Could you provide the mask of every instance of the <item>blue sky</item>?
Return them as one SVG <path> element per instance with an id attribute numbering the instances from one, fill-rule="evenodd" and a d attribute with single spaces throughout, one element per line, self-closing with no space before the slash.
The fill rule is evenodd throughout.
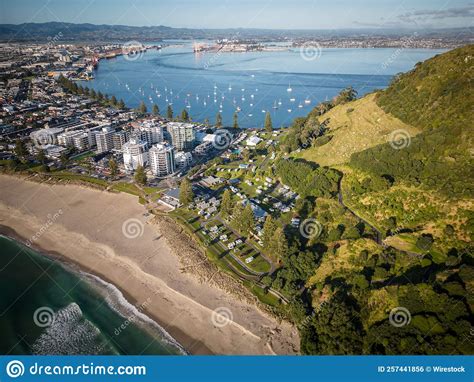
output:
<path id="1" fill-rule="evenodd" d="M 286 29 L 329 29 L 379 27 L 401 28 L 406 27 L 460 27 L 471 26 L 474 18 L 474 1 L 461 0 L 316 0 L 145 0 L 0 0 L 0 23 L 11 23 L 59 21 L 64 22 L 104 24 L 117 24 L 143 26 L 160 25 L 175 27 L 204 28 L 225 28 L 232 27 Z"/>

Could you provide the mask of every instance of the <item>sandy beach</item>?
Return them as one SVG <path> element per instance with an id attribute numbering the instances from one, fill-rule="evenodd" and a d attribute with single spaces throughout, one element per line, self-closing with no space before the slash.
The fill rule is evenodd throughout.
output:
<path id="1" fill-rule="evenodd" d="M 176 252 L 191 239 L 183 235 L 179 248 L 169 244 L 170 227 L 161 230 L 153 215 L 146 216 L 146 209 L 139 204 L 136 197 L 126 194 L 114 194 L 73 185 L 53 185 L 36 183 L 12 176 L 0 175 L 0 225 L 14 230 L 4 233 L 21 238 L 45 253 L 50 253 L 76 264 L 81 268 L 104 279 L 119 288 L 131 303 L 139 305 L 149 300 L 145 312 L 166 330 L 191 354 L 293 354 L 299 351 L 299 338 L 296 328 L 286 322 L 280 322 L 261 309 L 247 298 L 237 298 L 238 289 L 232 293 L 204 280 L 190 272 L 183 272 L 183 260 Z M 222 325 L 221 314 L 232 319 Z"/>

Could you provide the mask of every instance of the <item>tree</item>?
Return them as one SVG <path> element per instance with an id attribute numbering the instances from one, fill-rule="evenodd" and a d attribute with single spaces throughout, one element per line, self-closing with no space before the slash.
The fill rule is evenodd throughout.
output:
<path id="1" fill-rule="evenodd" d="M 37 154 L 36 156 L 36 160 L 41 164 L 44 165 L 46 162 L 46 155 L 44 150 L 42 149 L 40 149 Z"/>
<path id="2" fill-rule="evenodd" d="M 288 253 L 288 241 L 284 232 L 283 228 L 279 227 L 277 227 L 274 232 L 272 242 L 273 240 L 274 254 L 276 255 L 277 259 L 283 259 Z"/>
<path id="3" fill-rule="evenodd" d="M 185 122 L 189 121 L 189 115 L 186 109 L 183 109 L 181 113 L 181 120 Z"/>
<path id="4" fill-rule="evenodd" d="M 14 154 L 23 162 L 27 160 L 26 159 L 28 155 L 28 150 L 26 146 L 26 143 L 20 139 L 17 139 L 15 142 Z"/>
<path id="5" fill-rule="evenodd" d="M 240 230 L 242 234 L 247 235 L 254 229 L 255 222 L 254 221 L 254 214 L 251 206 L 249 202 L 247 204 L 243 210 L 241 217 L 240 226 Z"/>
<path id="6" fill-rule="evenodd" d="M 135 173 L 134 178 L 135 182 L 141 185 L 146 185 L 147 181 L 147 177 L 143 166 L 139 165 L 136 170 Z"/>
<path id="7" fill-rule="evenodd" d="M 194 193 L 192 187 L 192 185 L 188 178 L 184 178 L 180 185 L 179 200 L 183 205 L 187 205 L 193 201 L 194 199 Z"/>
<path id="8" fill-rule="evenodd" d="M 99 91 L 97 94 L 97 98 L 100 102 L 101 101 L 104 99 L 104 94 L 103 96 L 102 92 Z"/>
<path id="9" fill-rule="evenodd" d="M 204 125 L 209 126 L 209 118 L 205 118 L 204 123 Z"/>
<path id="10" fill-rule="evenodd" d="M 94 99 L 98 96 L 97 95 L 94 89 L 91 89 L 90 92 L 90 96 L 93 100 Z"/>
<path id="11" fill-rule="evenodd" d="M 301 335 L 301 349 L 303 354 L 361 354 L 362 350 L 362 337 L 364 333 L 359 314 L 353 302 L 344 297 L 340 291 L 327 303 L 322 305 L 318 313 L 312 317 L 308 325 L 303 327 Z"/>
<path id="12" fill-rule="evenodd" d="M 266 114 L 264 127 L 266 131 L 267 131 L 271 132 L 273 129 L 273 127 L 270 113 L 268 111 Z"/>
<path id="13" fill-rule="evenodd" d="M 419 236 L 416 242 L 416 246 L 421 249 L 425 251 L 426 251 L 430 250 L 434 242 L 433 236 L 430 234 L 421 234 L 423 235 Z"/>
<path id="14" fill-rule="evenodd" d="M 243 212 L 244 208 L 241 202 L 237 202 L 234 206 L 232 213 L 232 223 L 235 228 L 239 231 L 240 231 Z"/>
<path id="15" fill-rule="evenodd" d="M 63 151 L 60 155 L 60 160 L 61 164 L 63 167 L 68 163 L 69 159 L 68 155 Z"/>
<path id="16" fill-rule="evenodd" d="M 118 105 L 117 104 L 117 100 L 115 96 L 113 94 L 110 100 L 110 103 L 114 106 Z"/>
<path id="17" fill-rule="evenodd" d="M 232 213 L 233 208 L 232 197 L 230 190 L 226 189 L 223 194 L 220 209 L 221 214 L 224 219 L 227 219 Z"/>
<path id="18" fill-rule="evenodd" d="M 118 103 L 117 107 L 120 109 L 125 109 L 125 104 L 123 100 L 121 99 Z"/>
<path id="19" fill-rule="evenodd" d="M 277 225 L 271 215 L 268 215 L 265 220 L 263 228 L 263 234 L 262 239 L 265 250 L 266 251 L 270 253 L 273 252 L 273 239 L 275 231 L 277 227 Z"/>
<path id="20" fill-rule="evenodd" d="M 342 238 L 352 240 L 359 239 L 361 235 L 359 229 L 358 231 L 357 227 L 349 227 L 344 233 Z"/>
<path id="21" fill-rule="evenodd" d="M 171 120 L 172 118 L 173 120 L 173 110 L 170 104 L 169 106 L 168 104 L 167 109 L 167 119 Z"/>
<path id="22" fill-rule="evenodd" d="M 217 113 L 216 118 L 216 126 L 217 128 L 221 128 L 222 126 L 222 117 L 221 113 Z"/>
<path id="23" fill-rule="evenodd" d="M 117 175 L 118 171 L 118 166 L 116 160 L 113 158 L 112 157 L 109 161 L 109 170 L 112 177 L 115 177 Z"/>
<path id="24" fill-rule="evenodd" d="M 152 111 L 153 115 L 159 115 L 160 111 L 159 112 L 159 108 L 157 104 L 154 104 L 152 108 Z"/>
<path id="25" fill-rule="evenodd" d="M 341 91 L 338 96 L 337 95 L 334 103 L 337 104 L 341 104 L 349 102 L 355 100 L 357 97 L 357 91 L 351 86 L 349 86 Z"/>
<path id="26" fill-rule="evenodd" d="M 233 128 L 239 129 L 237 128 L 239 128 L 238 119 L 238 114 L 236 113 L 234 113 L 233 118 Z"/>
<path id="27" fill-rule="evenodd" d="M 139 104 L 138 112 L 142 114 L 148 113 L 147 112 L 147 108 L 144 102 L 145 101 L 141 101 L 140 106 Z"/>

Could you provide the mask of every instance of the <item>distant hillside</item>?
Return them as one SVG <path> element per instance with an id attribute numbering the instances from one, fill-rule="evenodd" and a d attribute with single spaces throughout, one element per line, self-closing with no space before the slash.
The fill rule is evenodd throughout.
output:
<path id="1" fill-rule="evenodd" d="M 43 41 L 58 36 L 55 40 L 68 41 L 128 41 L 132 40 L 145 41 L 158 41 L 162 39 L 218 39 L 227 38 L 256 39 L 276 41 L 287 41 L 287 39 L 305 39 L 312 38 L 321 41 L 342 38 L 360 39 L 362 41 L 371 38 L 386 39 L 413 36 L 414 30 L 374 29 L 308 30 L 293 30 L 244 28 L 210 29 L 173 28 L 165 26 L 140 26 L 79 24 L 60 22 L 48 22 L 44 23 L 0 24 L 0 41 Z M 422 31 L 417 30 L 418 37 L 433 39 L 449 46 L 456 46 L 465 41 L 473 41 L 474 32 L 472 28 L 453 28 L 449 29 L 429 29 Z"/>

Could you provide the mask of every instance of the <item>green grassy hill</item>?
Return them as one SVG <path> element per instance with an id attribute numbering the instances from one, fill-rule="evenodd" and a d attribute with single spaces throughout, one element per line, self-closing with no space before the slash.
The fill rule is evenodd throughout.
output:
<path id="1" fill-rule="evenodd" d="M 426 129 L 433 128 L 441 128 L 451 131 L 455 128 L 458 133 L 469 126 L 473 128 L 472 116 L 474 101 L 474 92 L 472 91 L 474 83 L 474 45 L 469 45 L 434 57 L 422 63 L 418 63 L 413 70 L 395 78 L 387 89 L 379 93 L 377 97 L 377 103 L 386 111 L 408 124 Z"/>
<path id="2" fill-rule="evenodd" d="M 379 145 L 352 155 L 349 164 L 355 175 L 347 176 L 344 183 L 346 192 L 354 207 L 376 218 L 380 227 L 385 230 L 409 230 L 413 232 L 401 234 L 397 240 L 390 238 L 390 244 L 398 248 L 406 248 L 408 243 L 413 244 L 421 234 L 430 235 L 435 239 L 432 251 L 436 259 L 443 260 L 451 248 L 466 247 L 474 238 L 474 147 L 473 142 L 474 124 L 471 117 L 474 98 L 472 90 L 474 54 L 474 46 L 470 45 L 435 57 L 417 66 L 411 71 L 396 78 L 387 90 L 377 93 L 376 101 L 386 112 L 391 113 L 405 122 L 414 125 L 423 131 L 414 137 L 406 131 L 401 135 L 404 140 L 399 148 L 391 144 Z M 376 187 L 370 184 L 374 178 L 383 178 L 388 180 L 384 186 Z"/>
<path id="3" fill-rule="evenodd" d="M 329 249 L 323 253 L 314 272 L 307 280 L 314 315 L 302 330 L 302 350 L 307 353 L 342 352 L 388 354 L 474 354 L 474 345 L 467 335 L 472 321 L 474 277 L 473 257 L 474 253 L 474 155 L 472 114 L 474 102 L 473 81 L 474 46 L 470 45 L 439 55 L 418 65 L 410 72 L 397 76 L 387 89 L 350 102 L 341 103 L 324 112 L 317 108 L 305 119 L 297 121 L 282 143 L 282 151 L 293 157 L 342 171 L 341 192 L 344 203 L 350 210 L 381 233 L 383 246 L 364 234 L 359 238 L 347 237 L 333 242 L 334 234 L 322 238 Z M 323 203 L 316 198 L 313 214 L 318 220 L 325 215 Z M 391 316 L 395 311 L 406 315 L 404 325 L 394 325 Z M 316 131 L 308 146 L 308 130 Z"/>
<path id="4" fill-rule="evenodd" d="M 324 166 L 332 166 L 348 162 L 352 154 L 388 142 L 390 138 L 390 134 L 394 131 L 402 129 L 407 131 L 411 135 L 415 137 L 421 130 L 403 122 L 390 114 L 385 112 L 376 102 L 376 94 L 372 93 L 360 99 L 344 104 L 338 105 L 323 115 L 318 118 L 322 121 L 327 119 L 328 135 L 332 139 L 322 145 L 314 145 L 310 148 L 301 152 L 298 156 L 309 161 L 312 161 Z"/>

